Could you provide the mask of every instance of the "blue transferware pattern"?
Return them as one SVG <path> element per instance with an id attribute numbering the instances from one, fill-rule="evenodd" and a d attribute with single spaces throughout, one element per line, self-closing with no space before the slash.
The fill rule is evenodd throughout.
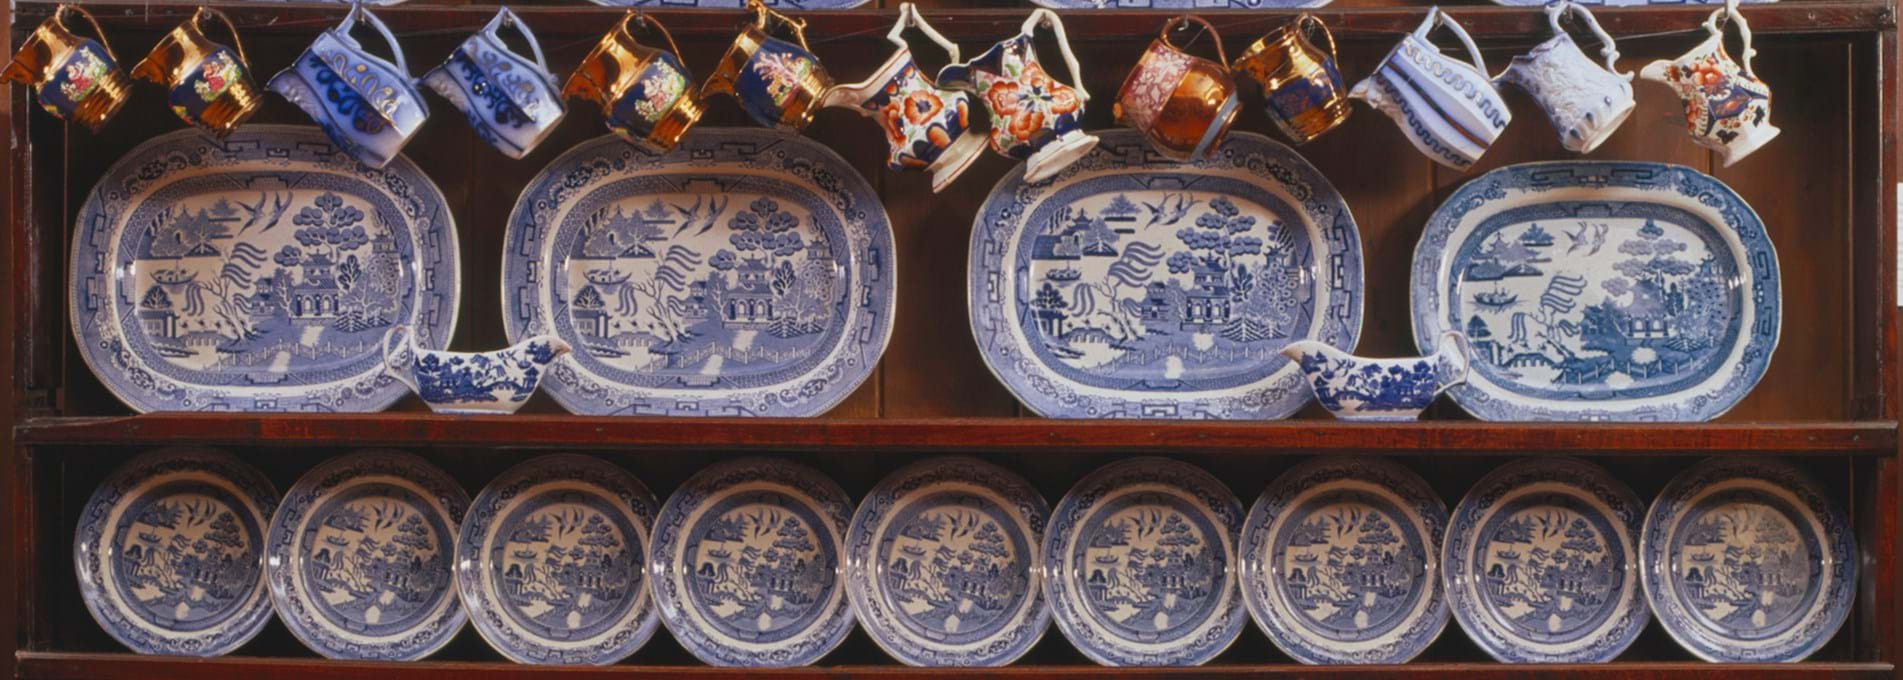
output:
<path id="1" fill-rule="evenodd" d="M 272 611 L 263 575 L 264 529 L 279 499 L 276 490 L 259 472 L 226 453 L 202 449 L 173 448 L 144 454 L 121 466 L 96 489 L 80 514 L 73 555 L 82 599 L 100 626 L 118 642 L 140 654 L 217 657 L 238 649 L 266 626 Z"/>
<path id="2" fill-rule="evenodd" d="M 850 394 L 871 373 L 890 335 L 895 302 L 891 227 L 875 192 L 843 159 L 820 144 L 787 133 L 749 128 L 699 128 L 668 154 L 657 155 L 608 135 L 583 144 L 557 159 L 525 189 L 510 219 L 503 273 L 504 323 L 511 341 L 550 332 L 578 349 L 550 372 L 546 389 L 570 411 L 581 414 L 643 414 L 693 416 L 810 416 L 822 413 Z"/>
<path id="3" fill-rule="evenodd" d="M 1475 366 L 1468 382 L 1449 391 L 1462 408 L 1485 420 L 1611 420 L 1706 421 L 1723 413 L 1745 396 L 1765 372 L 1779 336 L 1781 299 L 1777 256 L 1762 221 L 1737 194 L 1714 178 L 1686 167 L 1658 163 L 1576 161 L 1522 164 L 1494 170 L 1461 187 L 1432 216 L 1415 251 L 1411 283 L 1415 339 L 1423 352 L 1445 330 L 1463 330 L 1471 341 Z"/>
<path id="4" fill-rule="evenodd" d="M 291 65 L 272 78 L 266 86 L 299 107 L 328 134 L 335 143 L 365 164 L 378 169 L 395 159 L 429 114 L 427 103 L 415 86 L 399 43 L 383 22 L 360 4 L 354 4 L 342 23 L 322 33 Z M 350 33 L 360 17 L 384 38 L 395 59 L 393 64 L 369 52 Z"/>
<path id="5" fill-rule="evenodd" d="M 853 613 L 843 586 L 843 538 L 853 508 L 850 499 L 836 483 L 809 467 L 779 459 L 749 458 L 714 465 L 693 476 L 665 502 L 650 543 L 647 573 L 662 619 L 680 644 L 706 664 L 725 666 L 784 667 L 811 665 L 835 648 L 853 628 Z"/>
<path id="6" fill-rule="evenodd" d="M 643 569 L 658 502 L 641 482 L 614 464 L 581 455 L 557 454 L 534 458 L 509 469 L 483 489 L 471 505 L 456 543 L 457 585 L 462 604 L 478 631 L 494 650 L 519 663 L 593 665 L 615 663 L 642 648 L 659 625 Z"/>
<path id="7" fill-rule="evenodd" d="M 1222 481 L 1189 464 L 1161 458 L 1132 458 L 1097 469 L 1077 484 L 1057 506 L 1042 544 L 1045 594 L 1058 627 L 1077 649 L 1099 664 L 1115 666 L 1193 666 L 1203 664 L 1226 649 L 1239 636 L 1247 617 L 1237 586 L 1237 545 L 1244 514 L 1240 503 Z"/>
<path id="8" fill-rule="evenodd" d="M 503 6 L 485 27 L 464 41 L 443 64 L 425 74 L 420 81 L 452 103 L 466 118 L 481 139 L 510 158 L 518 159 L 528 154 L 556 127 L 566 114 L 566 105 L 534 35 L 511 10 Z M 526 41 L 534 57 L 532 61 L 512 52 L 498 34 L 503 26 L 514 27 Z"/>
<path id="9" fill-rule="evenodd" d="M 1641 634 L 1650 617 L 1640 581 L 1637 546 L 1645 508 L 1632 490 L 1598 465 L 1571 458 L 1532 458 L 1511 462 L 1487 475 L 1469 491 L 1454 512 L 1441 558 L 1445 585 L 1454 615 L 1474 642 L 1499 661 L 1510 663 L 1601 663 L 1613 660 Z"/>
<path id="10" fill-rule="evenodd" d="M 1173 162 L 1154 152 L 1138 132 L 1112 129 L 1093 152 L 1052 182 L 1026 185 L 1015 171 L 995 187 L 974 221 L 968 275 L 970 321 L 985 363 L 1022 402 L 1046 417 L 1275 419 L 1291 415 L 1310 399 L 1298 366 L 1278 353 L 1288 342 L 1305 338 L 1352 348 L 1359 335 L 1363 302 L 1361 246 L 1349 208 L 1323 176 L 1295 152 L 1258 134 L 1236 133 L 1211 157 L 1189 163 Z"/>
<path id="11" fill-rule="evenodd" d="M 1000 467 L 971 458 L 949 457 L 919 461 L 886 477 L 861 503 L 846 534 L 846 584 L 856 618 L 879 646 L 896 659 L 914 666 L 1000 666 L 1010 664 L 1037 643 L 1048 626 L 1050 615 L 1043 596 L 1040 543 L 1050 506 L 1023 478 Z"/>
<path id="12" fill-rule="evenodd" d="M 1487 73 L 1482 54 L 1464 29 L 1449 15 L 1434 6 L 1414 32 L 1404 36 L 1368 77 L 1354 86 L 1349 93 L 1388 115 L 1417 149 L 1436 162 L 1456 170 L 1466 170 L 1483 155 L 1510 122 L 1511 114 Z M 1428 39 L 1435 27 L 1444 26 L 1456 36 L 1467 51 L 1469 63 L 1446 55 Z"/>
<path id="13" fill-rule="evenodd" d="M 285 496 L 266 537 L 266 573 L 279 619 L 309 649 L 328 658 L 386 661 L 411 661 L 427 657 L 446 644 L 461 630 L 466 616 L 453 590 L 452 551 L 458 524 L 470 502 L 464 489 L 439 469 L 413 454 L 386 450 L 365 450 L 328 461 L 305 473 Z"/>
<path id="14" fill-rule="evenodd" d="M 1282 354 L 1299 364 L 1320 404 L 1338 418 L 1345 420 L 1400 421 L 1413 420 L 1447 388 L 1465 381 L 1469 370 L 1471 353 L 1464 335 L 1456 330 L 1444 333 L 1433 356 L 1414 358 L 1375 359 L 1356 356 L 1317 341 L 1308 340 L 1291 343 L 1282 349 Z"/>
<path id="15" fill-rule="evenodd" d="M 1404 467 L 1379 458 L 1332 457 L 1306 461 L 1278 477 L 1256 501 L 1241 532 L 1241 589 L 1250 614 L 1276 646 L 1300 662 L 1312 664 L 1399 664 L 1414 658 L 1439 636 L 1449 619 L 1439 576 L 1438 550 L 1448 521 L 1445 506 L 1423 479 Z"/>
<path id="16" fill-rule="evenodd" d="M 374 171 L 341 152 L 313 127 L 251 125 L 217 141 L 194 130 L 177 130 L 144 143 L 117 162 L 86 197 L 74 238 L 69 311 L 80 354 L 105 386 L 136 411 L 377 411 L 401 397 L 405 387 L 384 373 L 377 342 L 393 324 L 413 325 L 421 347 L 443 347 L 454 327 L 459 293 L 456 235 L 450 212 L 437 188 L 407 159 Z"/>
<path id="17" fill-rule="evenodd" d="M 492 413 L 507 414 L 515 412 L 532 396 L 552 363 L 572 350 L 567 343 L 551 335 L 534 336 L 502 350 L 474 353 L 419 349 L 414 345 L 414 334 L 406 325 L 389 330 L 381 344 L 386 367 L 390 374 L 410 387 L 434 412 L 474 414 Z"/>
<path id="18" fill-rule="evenodd" d="M 1775 459 L 1710 458 L 1675 476 L 1653 503 L 1647 515 L 1639 545 L 1643 584 L 1654 614 L 1678 643 L 1702 659 L 1718 662 L 1798 662 L 1825 646 L 1847 619 L 1858 591 L 1858 554 L 1853 527 L 1826 490 L 1800 468 Z"/>

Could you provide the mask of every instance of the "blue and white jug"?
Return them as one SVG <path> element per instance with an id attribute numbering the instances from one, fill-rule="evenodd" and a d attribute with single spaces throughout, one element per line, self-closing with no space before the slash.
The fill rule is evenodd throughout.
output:
<path id="1" fill-rule="evenodd" d="M 320 126 L 338 146 L 368 166 L 380 168 L 396 157 L 428 116 L 428 107 L 409 72 L 402 48 L 386 25 L 358 3 L 339 25 L 325 31 L 291 65 L 272 78 L 266 86 L 298 106 Z M 394 64 L 368 52 L 350 33 L 360 17 L 387 41 L 395 60 Z"/>
<path id="2" fill-rule="evenodd" d="M 500 350 L 472 353 L 425 349 L 415 346 L 413 333 L 408 326 L 397 326 L 386 333 L 382 342 L 385 371 L 411 388 L 434 412 L 450 414 L 510 414 L 519 409 L 533 395 L 551 363 L 573 350 L 569 344 L 554 335 L 537 335 Z"/>
<path id="3" fill-rule="evenodd" d="M 533 32 L 508 8 L 503 6 L 486 26 L 465 40 L 444 63 L 424 75 L 421 81 L 462 111 L 480 138 L 510 158 L 518 159 L 528 154 L 556 127 L 566 113 L 565 104 Z M 533 56 L 532 61 L 510 50 L 498 34 L 503 27 L 513 27 L 525 40 Z"/>
<path id="4" fill-rule="evenodd" d="M 1302 340 L 1285 345 L 1280 353 L 1297 363 L 1304 373 L 1318 401 L 1337 418 L 1345 420 L 1394 421 L 1413 420 L 1445 390 L 1466 381 L 1471 366 L 1469 340 L 1460 331 L 1446 331 L 1438 340 L 1435 354 L 1425 357 L 1379 359 L 1359 357 L 1316 340 Z"/>
<path id="5" fill-rule="evenodd" d="M 1400 41 L 1375 69 L 1374 73 L 1353 87 L 1349 96 L 1361 99 L 1393 119 L 1416 148 L 1440 164 L 1459 170 L 1465 170 L 1480 158 L 1510 122 L 1512 116 L 1489 77 L 1479 50 L 1468 34 L 1452 18 L 1434 6 L 1419 27 Z M 1470 64 L 1446 55 L 1427 39 L 1437 25 L 1446 27 L 1462 42 L 1472 60 Z"/>

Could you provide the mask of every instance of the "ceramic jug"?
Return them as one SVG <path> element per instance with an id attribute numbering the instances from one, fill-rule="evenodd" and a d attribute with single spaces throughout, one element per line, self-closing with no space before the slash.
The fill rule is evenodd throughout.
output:
<path id="1" fill-rule="evenodd" d="M 486 26 L 460 44 L 443 64 L 423 75 L 421 81 L 460 109 L 480 138 L 510 158 L 522 158 L 535 148 L 563 118 L 567 110 L 533 32 L 509 9 L 503 6 Z M 525 39 L 533 58 L 526 58 L 512 51 L 501 39 L 500 30 L 511 26 Z"/>
<path id="2" fill-rule="evenodd" d="M 1350 96 L 1364 100 L 1393 119 L 1415 147 L 1435 161 L 1462 171 L 1478 160 L 1509 123 L 1511 115 L 1487 74 L 1481 54 L 1467 33 L 1452 18 L 1436 7 L 1430 9 L 1423 23 L 1396 46 L 1376 68 L 1373 74 L 1353 87 Z M 1427 39 L 1436 26 L 1444 26 L 1456 36 L 1468 52 L 1471 64 L 1445 55 Z"/>
<path id="3" fill-rule="evenodd" d="M 1305 13 L 1256 42 L 1231 65 L 1234 70 L 1257 83 L 1261 87 L 1269 117 L 1285 135 L 1297 144 L 1307 143 L 1344 123 L 1352 110 L 1336 60 L 1336 47 L 1331 33 L 1322 21 Z M 1318 30 L 1326 41 L 1327 51 L 1321 50 L 1308 39 L 1308 34 Z"/>
<path id="4" fill-rule="evenodd" d="M 1630 73 L 1619 73 L 1616 64 L 1619 53 L 1613 40 L 1587 8 L 1569 1 L 1546 5 L 1545 11 L 1554 35 L 1525 54 L 1514 58 L 1508 67 L 1496 78 L 1496 82 L 1516 84 L 1538 102 L 1552 123 L 1566 149 L 1582 154 L 1592 151 L 1613 134 L 1635 107 Z M 1588 57 L 1561 26 L 1560 19 L 1569 11 L 1581 18 L 1602 44 L 1600 54 L 1604 61 L 1603 68 Z"/>
<path id="5" fill-rule="evenodd" d="M 1319 403 L 1341 420 L 1394 421 L 1413 420 L 1445 390 L 1466 381 L 1471 367 L 1471 351 L 1468 340 L 1462 332 L 1449 330 L 1443 333 L 1437 341 L 1435 354 L 1424 357 L 1378 359 L 1360 357 L 1314 340 L 1292 342 L 1282 348 L 1281 353 L 1300 366 Z"/>
<path id="6" fill-rule="evenodd" d="M 1050 177 L 1089 153 L 1100 140 L 1081 129 L 1083 109 L 1090 96 L 1081 85 L 1080 69 L 1057 15 L 1047 9 L 1037 9 L 1023 22 L 1019 34 L 1001 41 L 969 62 L 950 64 L 940 71 L 938 79 L 940 86 L 973 90 L 987 106 L 991 124 L 990 145 L 997 153 L 1026 161 L 1025 182 L 1037 182 Z M 1076 88 L 1056 81 L 1044 70 L 1032 46 L 1033 31 L 1042 23 L 1052 28 L 1072 78 L 1080 83 Z"/>
<path id="7" fill-rule="evenodd" d="M 1201 18 L 1182 14 L 1166 23 L 1124 82 L 1112 107 L 1116 120 L 1143 133 L 1161 154 L 1177 161 L 1197 160 L 1218 146 L 1237 114 L 1236 83 L 1229 71 L 1217 29 Z M 1212 36 L 1218 58 L 1217 62 L 1188 54 L 1171 42 L 1172 31 L 1188 22 L 1196 22 Z"/>
<path id="8" fill-rule="evenodd" d="M 266 86 L 286 98 L 312 118 L 338 146 L 368 166 L 380 168 L 396 157 L 428 116 L 427 104 L 416 87 L 405 61 L 403 49 L 384 23 L 361 5 L 353 5 L 343 22 L 321 34 L 291 65 L 273 77 Z M 385 39 L 394 57 L 394 64 L 368 52 L 350 33 L 360 18 Z"/>
<path id="9" fill-rule="evenodd" d="M 1704 42 L 1676 60 L 1659 60 L 1648 65 L 1640 73 L 1640 77 L 1669 85 L 1683 99 L 1687 125 L 1695 142 L 1719 153 L 1724 166 L 1732 165 L 1776 137 L 1781 131 L 1770 123 L 1771 90 L 1754 73 L 1752 63 L 1756 54 L 1748 26 L 1735 3 L 1713 12 L 1704 24 L 1709 36 Z M 1742 66 L 1729 56 L 1723 45 L 1723 27 L 1726 17 L 1735 22 L 1741 35 L 1744 49 Z"/>
<path id="10" fill-rule="evenodd" d="M 199 7 L 189 19 L 169 32 L 131 72 L 132 76 L 167 87 L 170 107 L 183 121 L 222 139 L 250 118 L 262 105 L 262 93 L 252 81 L 247 60 L 235 26 L 225 14 L 209 7 Z M 233 41 L 233 47 L 212 41 L 204 32 L 203 22 L 212 18 L 223 24 Z"/>
<path id="11" fill-rule="evenodd" d="M 758 0 L 749 0 L 747 7 L 756 17 L 737 37 L 701 89 L 706 95 L 725 94 L 735 97 L 749 117 L 759 125 L 797 132 L 809 124 L 820 97 L 832 84 L 832 79 L 808 46 L 804 35 L 805 21 L 788 18 L 770 9 Z M 792 33 L 795 43 L 769 35 L 771 23 L 784 24 Z"/>
<path id="12" fill-rule="evenodd" d="M 55 117 L 80 124 L 96 132 L 123 107 L 129 93 L 129 79 L 120 68 L 97 23 L 89 13 L 77 6 L 59 5 L 52 15 L 27 35 L 4 72 L 6 80 L 32 87 L 43 109 Z M 91 28 L 94 37 L 88 38 L 72 32 L 65 23 L 69 14 L 82 18 Z"/>
<path id="13" fill-rule="evenodd" d="M 458 352 L 425 349 L 415 346 L 413 331 L 407 326 L 398 326 L 385 333 L 382 344 L 385 372 L 411 388 L 434 412 L 452 414 L 510 414 L 519 409 L 534 394 L 551 363 L 573 350 L 568 343 L 553 335 L 537 335 L 503 349 L 487 352 Z"/>
<path id="14" fill-rule="evenodd" d="M 596 45 L 567 80 L 562 92 L 564 98 L 579 97 L 597 102 L 610 130 L 624 139 L 660 154 L 673 149 L 702 115 L 699 88 L 691 83 L 691 75 L 680 60 L 672 37 L 660 23 L 647 15 L 629 11 Z M 659 50 L 639 43 L 631 31 L 632 24 L 654 28 L 663 37 L 669 49 Z"/>
<path id="15" fill-rule="evenodd" d="M 921 73 L 901 33 L 914 26 L 948 53 L 951 62 L 960 61 L 960 49 L 936 31 L 909 2 L 900 4 L 900 17 L 886 38 L 899 48 L 868 78 L 860 83 L 834 85 L 821 99 L 822 107 L 847 107 L 877 121 L 884 131 L 890 147 L 887 166 L 893 170 L 925 170 L 932 174 L 932 190 L 937 193 L 969 167 L 982 149 L 984 136 L 970 132 L 971 97 L 964 91 L 941 88 Z"/>

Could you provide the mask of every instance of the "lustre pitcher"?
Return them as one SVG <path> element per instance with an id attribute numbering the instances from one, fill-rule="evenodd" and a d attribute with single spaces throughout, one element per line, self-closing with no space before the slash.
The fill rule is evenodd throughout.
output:
<path id="1" fill-rule="evenodd" d="M 249 119 L 262 105 L 262 93 L 252 81 L 247 60 L 235 26 L 221 11 L 208 7 L 199 7 L 189 19 L 169 32 L 131 72 L 132 76 L 168 87 L 171 109 L 183 120 L 217 138 L 223 138 Z M 233 47 L 217 43 L 206 36 L 202 24 L 208 19 L 216 19 L 232 37 Z"/>
<path id="2" fill-rule="evenodd" d="M 1347 119 L 1352 109 L 1342 77 L 1337 67 L 1335 42 L 1325 24 L 1313 15 L 1305 13 L 1256 42 L 1232 64 L 1232 68 L 1260 85 L 1269 117 L 1285 135 L 1297 144 L 1304 144 L 1337 127 Z M 1328 46 L 1325 52 L 1308 40 L 1309 33 L 1319 31 Z"/>
<path id="3" fill-rule="evenodd" d="M 797 132 L 809 124 L 820 97 L 832 84 L 832 79 L 808 46 L 804 35 L 805 21 L 789 18 L 770 9 L 758 0 L 748 0 L 747 8 L 755 14 L 754 21 L 742 30 L 701 89 L 706 94 L 725 94 L 735 97 L 750 118 L 759 125 Z M 769 35 L 771 23 L 783 24 L 790 30 L 796 43 Z"/>
<path id="4" fill-rule="evenodd" d="M 678 57 L 678 49 L 664 26 L 647 15 L 629 11 L 594 47 L 569 78 L 563 89 L 563 98 L 580 97 L 597 102 L 610 130 L 622 138 L 660 154 L 673 149 L 702 116 L 699 88 L 691 83 L 691 75 Z M 652 27 L 667 42 L 667 51 L 642 45 L 634 36 L 630 27 L 637 25 Z"/>
<path id="5" fill-rule="evenodd" d="M 123 107 L 129 93 L 129 80 L 119 66 L 99 26 L 90 14 L 77 6 L 59 5 L 54 12 L 25 38 L 4 73 L 6 80 L 32 87 L 43 109 L 55 117 L 81 124 L 95 133 Z M 68 14 L 77 15 L 90 26 L 94 37 L 88 38 L 72 32 L 64 22 Z"/>
<path id="6" fill-rule="evenodd" d="M 1198 159 L 1218 146 L 1237 114 L 1236 86 L 1222 49 L 1220 36 L 1214 27 L 1201 18 L 1183 14 L 1166 23 L 1125 81 L 1112 108 L 1117 121 L 1137 129 L 1164 155 L 1175 160 L 1186 161 Z M 1171 31 L 1187 22 L 1195 22 L 1212 36 L 1218 60 L 1213 61 L 1188 54 L 1171 42 Z"/>

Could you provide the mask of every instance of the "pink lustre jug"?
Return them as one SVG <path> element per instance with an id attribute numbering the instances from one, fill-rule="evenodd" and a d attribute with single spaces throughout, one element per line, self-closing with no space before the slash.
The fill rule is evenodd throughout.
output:
<path id="1" fill-rule="evenodd" d="M 960 61 L 960 48 L 935 31 L 909 2 L 901 4 L 899 20 L 886 36 L 899 49 L 864 82 L 834 85 L 821 97 L 821 107 L 844 106 L 876 120 L 885 132 L 891 148 L 887 166 L 893 170 L 924 170 L 932 173 L 932 190 L 937 193 L 969 167 L 982 149 L 983 135 L 969 134 L 971 101 L 967 92 L 940 88 L 921 73 L 902 34 L 906 28 L 914 26 L 948 53 L 951 63 Z"/>
<path id="2" fill-rule="evenodd" d="M 1748 25 L 1734 3 L 1714 11 L 1704 24 L 1709 36 L 1704 42 L 1676 60 L 1659 60 L 1648 65 L 1640 73 L 1640 77 L 1669 85 L 1684 102 L 1687 125 L 1695 143 L 1720 153 L 1724 167 L 1732 165 L 1776 137 L 1781 131 L 1769 122 L 1771 91 L 1753 72 L 1752 63 L 1756 53 Z M 1726 18 L 1736 23 L 1742 38 L 1744 54 L 1742 67 L 1728 55 L 1723 45 L 1723 25 Z"/>
<path id="3" fill-rule="evenodd" d="M 1003 41 L 969 62 L 950 64 L 939 72 L 940 86 L 974 90 L 987 105 L 992 129 L 990 140 L 992 148 L 1003 155 L 1026 160 L 1025 182 L 1036 182 L 1047 179 L 1090 152 L 1100 140 L 1081 129 L 1083 109 L 1089 97 L 1086 89 L 1057 82 L 1044 70 L 1032 46 L 1033 33 L 1040 23 L 1051 26 L 1072 78 L 1081 82 L 1079 65 L 1067 41 L 1063 25 L 1056 14 L 1047 9 L 1037 9 L 1024 21 L 1019 34 Z"/>

